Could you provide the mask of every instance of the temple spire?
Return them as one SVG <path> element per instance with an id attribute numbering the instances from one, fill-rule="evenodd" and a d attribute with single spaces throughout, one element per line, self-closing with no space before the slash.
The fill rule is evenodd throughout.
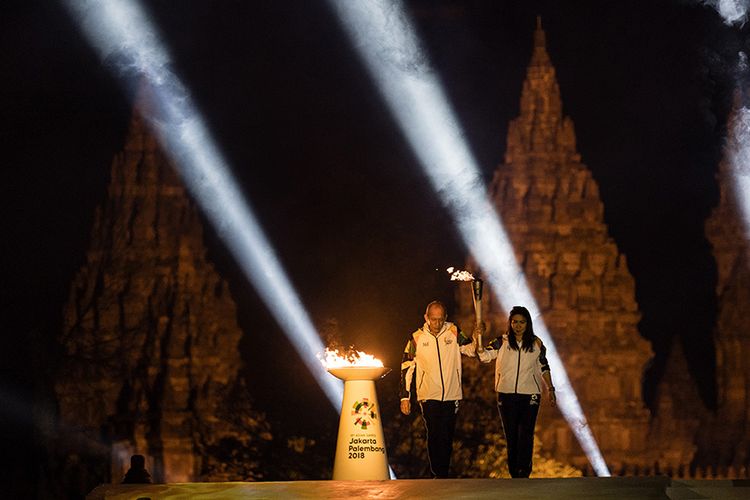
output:
<path id="1" fill-rule="evenodd" d="M 154 100 L 148 85 L 140 85 L 124 149 L 114 156 L 106 199 L 97 210 L 86 260 L 72 283 L 59 342 L 63 355 L 55 382 L 60 423 L 73 434 L 63 452 L 82 456 L 83 463 L 102 464 L 88 471 L 92 485 L 123 476 L 127 467 L 123 457 L 144 455 L 156 482 L 185 482 L 199 480 L 228 481 L 259 477 L 258 459 L 250 458 L 268 428 L 263 416 L 252 409 L 241 372 L 242 359 L 238 347 L 243 333 L 237 322 L 237 309 L 227 284 L 207 258 L 200 215 L 177 174 L 141 115 Z M 101 436 L 102 442 L 94 449 L 86 436 Z"/>
<path id="2" fill-rule="evenodd" d="M 522 89 L 520 107 L 520 116 L 510 124 L 508 132 L 508 148 L 505 161 L 512 162 L 513 158 L 530 153 L 545 155 L 557 155 L 563 158 L 578 159 L 575 144 L 575 135 L 572 122 L 563 116 L 561 99 L 555 71 L 546 48 L 546 35 L 542 28 L 541 16 L 537 16 L 533 40 L 533 50 Z"/>
<path id="3" fill-rule="evenodd" d="M 541 48 L 546 50 L 546 39 L 545 34 L 542 28 L 541 16 L 537 16 L 536 21 L 537 21 L 536 25 L 536 29 L 534 35 L 534 45 L 535 49 L 537 48 Z"/>
<path id="4" fill-rule="evenodd" d="M 652 463 L 645 440 L 649 416 L 642 403 L 638 381 L 650 354 L 648 343 L 637 333 L 640 315 L 635 297 L 635 282 L 627 267 L 626 259 L 609 234 L 604 219 L 604 209 L 596 181 L 576 151 L 573 121 L 562 114 L 562 103 L 553 65 L 547 53 L 541 19 L 537 18 L 530 61 L 521 93 L 520 114 L 509 124 L 505 162 L 497 167 L 490 187 L 496 210 L 504 224 L 523 276 L 534 296 L 535 303 L 556 343 L 563 364 L 569 371 L 571 383 L 586 410 L 587 424 L 597 438 L 609 465 L 618 471 L 635 456 L 645 463 Z M 546 452 L 558 460 L 584 467 L 587 461 L 561 413 L 545 412 L 538 434 Z M 607 352 L 618 368 L 603 374 L 595 359 L 586 355 L 587 347 L 576 340 L 576 326 L 584 323 L 587 337 Z M 501 303 L 493 303 L 484 308 L 485 321 L 500 328 L 508 316 Z M 465 322 L 474 313 L 471 296 L 464 291 L 458 298 L 461 310 L 456 316 Z M 486 376 L 466 364 L 464 382 L 471 387 Z M 585 382 L 599 376 L 607 380 L 595 388 Z M 623 439 L 606 439 L 608 435 L 627 436 Z M 466 265 L 467 269 L 478 270 L 471 260 Z"/>
<path id="5" fill-rule="evenodd" d="M 534 41 L 532 58 L 529 67 L 543 67 L 548 73 L 551 69 L 554 79 L 554 70 L 546 48 L 546 35 L 542 27 L 541 16 L 537 16 L 536 27 L 534 33 Z"/>

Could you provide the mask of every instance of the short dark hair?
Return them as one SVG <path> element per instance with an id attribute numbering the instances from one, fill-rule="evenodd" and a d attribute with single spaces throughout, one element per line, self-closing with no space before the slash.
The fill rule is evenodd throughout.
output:
<path id="1" fill-rule="evenodd" d="M 438 306 L 442 308 L 443 312 L 443 316 L 446 317 L 447 315 L 447 310 L 445 306 L 441 301 L 437 300 L 432 300 L 427 306 L 425 310 L 425 315 L 429 315 L 429 309 L 434 306 Z"/>

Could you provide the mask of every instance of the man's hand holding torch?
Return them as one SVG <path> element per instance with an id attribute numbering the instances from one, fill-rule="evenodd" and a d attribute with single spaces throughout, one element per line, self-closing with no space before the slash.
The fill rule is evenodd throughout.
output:
<path id="1" fill-rule="evenodd" d="M 483 281 L 477 278 L 472 281 L 472 295 L 475 312 L 475 318 L 476 318 L 473 336 L 474 340 L 476 343 L 476 351 L 478 354 L 484 352 L 483 342 L 482 337 L 484 333 L 485 329 L 484 323 L 482 317 L 482 299 Z"/>
<path id="2" fill-rule="evenodd" d="M 477 353 L 481 353 L 485 351 L 484 350 L 482 338 L 485 332 L 485 327 L 484 323 L 480 323 L 475 325 L 473 332 L 473 341 L 475 345 L 475 349 Z"/>

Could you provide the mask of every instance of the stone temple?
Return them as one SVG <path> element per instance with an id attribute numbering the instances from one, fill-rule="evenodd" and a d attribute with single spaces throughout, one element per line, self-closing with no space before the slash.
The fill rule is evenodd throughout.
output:
<path id="1" fill-rule="evenodd" d="M 100 482 L 120 482 L 133 454 L 143 454 L 155 482 L 181 482 L 199 480 L 251 480 L 260 478 L 259 454 L 271 437 L 264 415 L 252 409 L 241 373 L 239 344 L 242 334 L 228 286 L 207 260 L 201 218 L 179 179 L 137 111 L 149 106 L 148 92 L 141 92 L 123 151 L 114 158 L 106 199 L 97 211 L 86 260 L 73 281 L 65 311 L 60 342 L 64 357 L 55 388 L 64 438 L 59 453 L 83 462 L 87 469 L 99 472 L 86 480 L 92 486 Z"/>
<path id="2" fill-rule="evenodd" d="M 650 357 L 650 347 L 636 329 L 641 316 L 635 298 L 634 280 L 603 219 L 603 206 L 596 181 L 576 150 L 576 138 L 572 119 L 563 115 L 561 97 L 553 66 L 546 48 L 545 34 L 538 19 L 533 52 L 521 93 L 520 115 L 509 123 L 505 161 L 497 167 L 490 186 L 490 194 L 515 249 L 517 258 L 538 304 L 541 317 L 549 330 L 583 408 L 590 427 L 613 474 L 623 472 L 633 465 L 633 457 L 641 457 L 646 453 L 649 414 L 644 406 L 641 393 L 642 370 Z M 588 461 L 559 410 L 544 406 L 536 430 L 542 453 L 586 471 Z M 467 394 L 479 394 L 484 406 L 494 406 L 494 364 L 480 366 L 464 361 Z M 507 307 L 497 303 L 490 289 L 486 286 L 484 312 L 490 339 L 507 329 Z M 461 325 L 472 325 L 474 315 L 470 292 L 467 285 L 458 292 L 459 312 L 456 317 Z M 466 267 L 482 274 L 473 262 L 469 260 Z M 491 425 L 500 426 L 495 418 Z"/>
<path id="3" fill-rule="evenodd" d="M 717 290 L 718 314 L 713 336 L 716 352 L 718 403 L 717 411 L 709 417 L 710 421 L 701 426 L 702 433 L 697 438 L 698 449 L 697 462 L 702 465 L 723 468 L 733 468 L 735 473 L 740 474 L 743 470 L 745 478 L 750 467 L 750 229 L 744 224 L 735 184 L 732 178 L 740 168 L 744 168 L 743 175 L 750 176 L 749 165 L 733 165 L 732 152 L 737 145 L 730 141 L 717 175 L 721 200 L 706 223 L 706 234 L 711 243 L 718 270 Z M 734 131 L 742 117 L 738 98 L 727 128 Z"/>
<path id="4" fill-rule="evenodd" d="M 271 437 L 267 421 L 250 403 L 241 370 L 236 307 L 227 285 L 207 259 L 201 220 L 194 204 L 138 112 L 150 106 L 145 93 L 139 98 L 124 149 L 113 160 L 107 198 L 97 211 L 86 260 L 72 283 L 60 340 L 63 359 L 55 387 L 61 430 L 57 448 L 68 470 L 87 470 L 85 491 L 102 482 L 120 482 L 132 454 L 142 454 L 155 482 L 263 480 L 263 455 Z M 491 197 L 517 253 L 517 257 L 585 413 L 588 423 L 613 475 L 668 473 L 683 476 L 700 476 L 695 467 L 719 469 L 723 477 L 747 476 L 750 452 L 750 250 L 731 185 L 731 163 L 723 161 L 718 176 L 722 199 L 705 227 L 717 261 L 719 312 L 713 338 L 717 353 L 719 408 L 711 413 L 702 406 L 679 348 L 674 349 L 658 393 L 658 412 L 652 419 L 644 406 L 641 390 L 642 372 L 652 353 L 638 331 L 639 311 L 627 262 L 608 232 L 596 181 L 577 152 L 573 120 L 563 115 L 560 92 L 540 22 L 522 91 L 519 116 L 509 124 L 504 162 L 497 167 L 490 186 Z M 502 469 L 503 444 L 493 388 L 494 366 L 464 361 L 464 395 L 454 451 L 454 470 L 460 477 L 487 477 Z M 565 463 L 587 471 L 588 461 L 559 410 L 544 405 L 539 416 L 535 465 L 555 476 L 576 475 Z M 388 453 L 393 465 L 408 471 L 409 461 L 426 464 L 422 422 L 415 414 L 409 426 L 394 418 L 388 434 L 397 438 Z M 492 337 L 507 327 L 507 309 L 486 289 L 485 316 Z M 469 286 L 459 287 L 457 322 L 467 329 L 474 321 Z M 466 267 L 482 275 L 470 259 Z"/>
<path id="5" fill-rule="evenodd" d="M 731 138 L 717 175 L 720 192 L 720 202 L 706 223 L 706 235 L 711 243 L 718 270 L 717 290 L 718 310 L 717 320 L 713 334 L 716 352 L 718 408 L 701 427 L 701 433 L 697 436 L 698 452 L 696 462 L 701 465 L 727 469 L 732 468 L 736 474 L 747 476 L 747 472 L 750 467 L 750 229 L 744 224 L 735 184 L 732 177 L 738 174 L 750 176 L 750 165 L 733 165 L 733 153 L 737 146 Z M 729 121 L 730 136 L 739 126 L 744 126 L 742 112 L 747 112 L 747 108 L 741 109 L 739 94 Z"/>
<path id="6" fill-rule="evenodd" d="M 654 420 L 665 431 L 660 434 L 674 436 L 680 439 L 664 439 L 658 443 L 664 458 L 690 476 L 730 478 L 747 477 L 750 467 L 750 237 L 744 224 L 739 197 L 733 177 L 749 166 L 734 163 L 736 148 L 734 133 L 742 126 L 743 115 L 747 110 L 742 94 L 738 90 L 728 121 L 728 140 L 716 176 L 719 189 L 719 202 L 705 223 L 705 233 L 711 245 L 717 268 L 716 294 L 718 306 L 717 317 L 713 332 L 706 335 L 705 342 L 715 349 L 717 408 L 712 410 L 706 409 L 687 373 L 686 362 L 678 342 L 674 345 L 666 371 L 658 390 L 658 410 Z"/>

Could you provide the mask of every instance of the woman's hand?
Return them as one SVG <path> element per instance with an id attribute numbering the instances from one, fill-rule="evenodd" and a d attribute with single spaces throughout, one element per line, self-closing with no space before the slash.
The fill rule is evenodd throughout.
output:
<path id="1" fill-rule="evenodd" d="M 550 403 L 552 406 L 556 406 L 556 394 L 555 389 L 555 387 L 548 388 L 548 396 Z"/>

